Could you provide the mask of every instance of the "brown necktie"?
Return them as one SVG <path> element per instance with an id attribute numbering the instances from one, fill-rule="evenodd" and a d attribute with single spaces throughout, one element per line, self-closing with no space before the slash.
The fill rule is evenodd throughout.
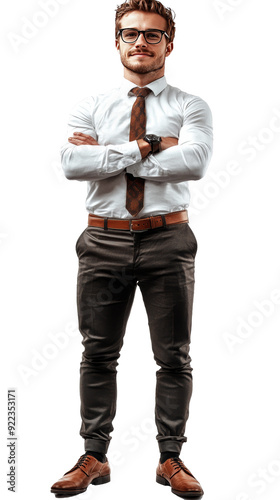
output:
<path id="1" fill-rule="evenodd" d="M 141 139 L 145 136 L 146 126 L 146 120 L 145 99 L 151 90 L 147 88 L 142 88 L 136 87 L 131 90 L 137 97 L 137 98 L 132 108 L 130 128 L 130 141 Z M 127 184 L 126 207 L 130 214 L 135 217 L 143 207 L 144 203 L 144 190 L 145 180 L 139 177 L 134 177 L 132 174 L 126 173 Z"/>

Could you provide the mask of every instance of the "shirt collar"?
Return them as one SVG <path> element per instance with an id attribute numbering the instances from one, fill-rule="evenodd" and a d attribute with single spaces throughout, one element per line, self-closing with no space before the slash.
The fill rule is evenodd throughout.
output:
<path id="1" fill-rule="evenodd" d="M 151 89 L 155 96 L 157 96 L 166 88 L 167 84 L 167 82 L 165 76 L 162 77 L 146 85 L 147 88 Z M 129 94 L 132 88 L 136 87 L 135 83 L 132 82 L 124 78 L 123 77 L 123 82 L 121 86 L 122 91 L 126 94 Z"/>

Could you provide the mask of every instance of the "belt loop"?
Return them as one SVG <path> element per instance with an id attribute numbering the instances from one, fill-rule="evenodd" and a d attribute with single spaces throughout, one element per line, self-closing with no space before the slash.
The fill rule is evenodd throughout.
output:
<path id="1" fill-rule="evenodd" d="M 156 217 L 151 216 L 149 219 L 150 219 L 151 228 L 154 229 L 156 226 Z"/>
<path id="2" fill-rule="evenodd" d="M 163 226 L 166 230 L 166 220 L 165 215 L 161 215 L 163 224 Z"/>
<path id="3" fill-rule="evenodd" d="M 108 230 L 108 218 L 106 218 L 108 217 L 104 218 L 104 230 Z"/>

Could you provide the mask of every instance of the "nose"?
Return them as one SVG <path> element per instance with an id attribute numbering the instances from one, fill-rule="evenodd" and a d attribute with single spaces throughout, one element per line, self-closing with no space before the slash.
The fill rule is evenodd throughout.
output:
<path id="1" fill-rule="evenodd" d="M 138 39 L 135 43 L 136 47 L 141 45 L 142 46 L 147 46 L 147 42 L 146 41 L 143 33 L 140 33 L 140 35 Z"/>

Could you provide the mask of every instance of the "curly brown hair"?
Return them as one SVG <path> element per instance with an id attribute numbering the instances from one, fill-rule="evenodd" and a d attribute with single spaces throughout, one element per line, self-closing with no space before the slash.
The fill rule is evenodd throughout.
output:
<path id="1" fill-rule="evenodd" d="M 122 17 L 128 13 L 136 10 L 140 11 L 157 13 L 164 18 L 167 22 L 167 32 L 169 36 L 169 42 L 173 42 L 175 35 L 175 14 L 173 10 L 165 6 L 160 2 L 156 0 L 127 0 L 127 1 L 118 6 L 116 10 L 115 27 L 115 34 L 116 38 L 121 25 L 121 21 Z"/>

